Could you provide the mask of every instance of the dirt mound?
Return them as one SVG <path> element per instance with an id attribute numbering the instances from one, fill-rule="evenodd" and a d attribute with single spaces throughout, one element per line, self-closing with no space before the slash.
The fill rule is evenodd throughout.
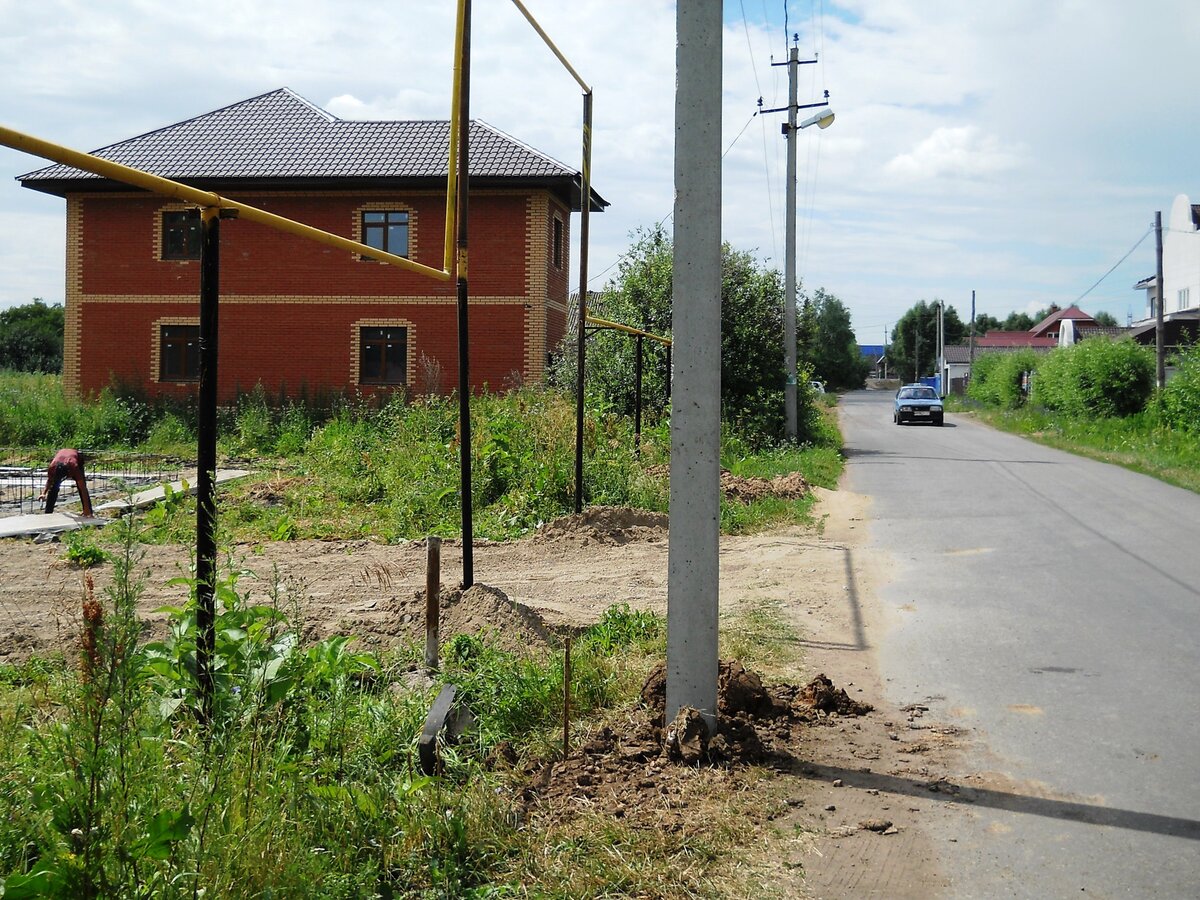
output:
<path id="1" fill-rule="evenodd" d="M 863 715 L 873 710 L 872 706 L 852 700 L 844 689 L 835 688 L 830 679 L 821 673 L 804 687 L 798 696 L 797 701 L 821 712 L 852 716 Z"/>
<path id="2" fill-rule="evenodd" d="M 491 635 L 499 647 L 517 652 L 533 646 L 557 645 L 562 642 L 536 611 L 511 599 L 499 588 L 477 584 L 466 590 L 442 590 L 440 597 L 439 631 L 442 642 L 456 634 Z M 422 640 L 425 632 L 425 592 L 417 591 L 407 598 L 397 598 L 392 601 L 390 611 L 404 632 L 414 639 Z"/>
<path id="3" fill-rule="evenodd" d="M 800 473 L 794 472 L 781 476 L 776 476 L 770 480 L 762 478 L 737 476 L 727 471 L 721 471 L 721 488 L 726 495 L 747 504 L 754 501 L 768 497 L 775 497 L 783 499 L 801 499 L 809 493 L 811 488 Z"/>
<path id="4" fill-rule="evenodd" d="M 744 503 L 748 503 L 768 497 L 787 499 L 801 499 L 811 492 L 811 487 L 799 472 L 793 472 L 768 479 L 757 477 L 738 476 L 723 468 L 720 475 L 720 483 L 723 493 Z M 670 471 L 669 465 L 660 464 L 646 468 L 645 475 L 655 478 L 668 478 Z"/>
<path id="5" fill-rule="evenodd" d="M 718 666 L 718 718 L 723 719 L 741 715 L 765 718 L 777 718 L 788 714 L 791 695 L 797 690 L 781 686 L 774 688 L 774 694 L 764 686 L 758 675 L 748 670 L 738 660 L 721 660 Z M 666 666 L 660 663 L 647 676 L 641 692 L 642 703 L 654 714 L 655 724 L 661 727 L 665 718 Z"/>
<path id="6" fill-rule="evenodd" d="M 533 537 L 534 542 L 576 541 L 584 544 L 591 543 L 618 545 L 633 541 L 662 540 L 667 533 L 668 517 L 664 514 L 625 507 L 595 506 L 580 513 L 558 518 L 543 526 Z"/>
<path id="7" fill-rule="evenodd" d="M 831 721 L 831 710 L 818 711 L 809 701 L 838 695 L 823 675 L 804 688 L 790 685 L 763 685 L 761 678 L 734 659 L 720 662 L 718 682 L 718 731 L 712 735 L 697 711 L 685 707 L 671 723 L 664 724 L 666 668 L 660 664 L 648 675 L 642 691 L 643 707 L 628 711 L 623 721 L 605 726 L 565 760 L 530 767 L 523 772 L 528 781 L 521 797 L 528 813 L 566 820 L 582 807 L 647 827 L 673 831 L 685 826 L 704 802 L 705 788 L 715 782 L 735 783 L 746 765 L 767 765 L 786 771 L 796 763 L 792 749 L 800 745 L 804 729 Z M 857 715 L 871 708 L 858 703 L 847 700 L 832 704 Z"/>

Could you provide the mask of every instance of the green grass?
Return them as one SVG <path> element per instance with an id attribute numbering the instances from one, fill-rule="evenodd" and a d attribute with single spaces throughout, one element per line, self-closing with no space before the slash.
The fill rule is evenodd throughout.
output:
<path id="1" fill-rule="evenodd" d="M 1125 418 L 1082 418 L 1025 407 L 1014 410 L 999 410 L 987 407 L 967 406 L 956 400 L 957 408 L 970 411 L 997 428 L 1027 437 L 1058 449 L 1121 466 L 1195 492 L 1200 492 L 1200 435 L 1170 427 L 1164 423 L 1153 405 L 1142 412 Z"/>

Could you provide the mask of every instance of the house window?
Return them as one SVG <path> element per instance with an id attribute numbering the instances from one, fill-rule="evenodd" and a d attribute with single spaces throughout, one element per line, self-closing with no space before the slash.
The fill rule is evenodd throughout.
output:
<path id="1" fill-rule="evenodd" d="M 360 327 L 360 365 L 359 382 L 365 384 L 406 384 L 407 362 L 407 344 L 408 328 L 400 326 Z"/>
<path id="2" fill-rule="evenodd" d="M 1190 288 L 1179 289 L 1177 296 L 1178 300 L 1178 309 L 1183 310 L 1188 309 L 1190 304 Z"/>
<path id="3" fill-rule="evenodd" d="M 174 324 L 160 326 L 160 381 L 177 382 L 195 381 L 199 379 L 199 325 Z"/>
<path id="4" fill-rule="evenodd" d="M 202 229 L 199 209 L 174 211 L 162 211 L 162 258 L 176 260 L 197 260 L 201 258 Z"/>
<path id="5" fill-rule="evenodd" d="M 554 266 L 560 270 L 563 266 L 563 223 L 561 219 L 555 218 L 553 221 L 553 247 L 552 249 Z"/>
<path id="6" fill-rule="evenodd" d="M 362 242 L 367 245 L 400 256 L 409 257 L 409 213 L 405 211 L 363 211 L 362 216 Z"/>

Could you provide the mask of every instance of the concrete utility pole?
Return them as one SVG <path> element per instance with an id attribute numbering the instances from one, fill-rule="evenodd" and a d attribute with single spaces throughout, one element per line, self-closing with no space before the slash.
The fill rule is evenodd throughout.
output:
<path id="1" fill-rule="evenodd" d="M 690 0 L 677 4 L 677 61 L 673 283 L 674 386 L 672 391 L 666 719 L 669 723 L 684 705 L 698 709 L 712 730 L 716 726 L 718 663 L 720 472 L 721 178 L 722 0 Z"/>
<path id="2" fill-rule="evenodd" d="M 782 129 L 787 141 L 786 209 L 785 236 L 784 345 L 786 377 L 785 392 L 785 433 L 788 440 L 796 440 L 798 436 L 797 361 L 796 339 L 797 335 L 796 212 L 796 181 L 797 159 L 796 132 L 815 124 L 824 129 L 834 121 L 834 114 L 827 110 L 798 123 L 797 114 L 800 109 L 828 107 L 828 101 L 798 105 L 798 66 L 806 64 L 815 64 L 818 59 L 798 60 L 797 35 L 786 62 L 772 65 L 787 65 L 789 72 L 789 101 L 787 107 L 763 110 L 764 114 L 786 110 L 788 118 Z"/>
<path id="3" fill-rule="evenodd" d="M 799 58 L 797 45 L 793 44 L 790 50 L 788 63 L 789 95 L 785 131 L 787 143 L 785 257 L 784 330 L 786 381 L 785 388 L 785 433 L 788 440 L 796 440 L 798 436 L 797 354 L 796 241 L 796 216 L 797 144 L 796 137 Z"/>

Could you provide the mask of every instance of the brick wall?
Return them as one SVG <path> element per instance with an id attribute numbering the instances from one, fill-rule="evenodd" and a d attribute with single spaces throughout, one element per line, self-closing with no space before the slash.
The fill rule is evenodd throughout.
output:
<path id="1" fill-rule="evenodd" d="M 408 328 L 408 383 L 423 391 L 421 354 L 442 364 L 444 391 L 456 387 L 457 354 L 456 287 L 248 222 L 227 219 L 222 222 L 219 375 L 221 403 L 261 382 L 270 393 L 357 389 L 358 327 L 391 323 Z M 198 321 L 199 261 L 161 260 L 161 212 L 180 205 L 153 196 L 91 194 L 68 198 L 67 319 L 64 387 L 75 396 L 97 392 L 115 379 L 143 385 L 151 395 L 193 392 L 196 385 L 159 382 L 158 327 Z M 544 191 L 471 193 L 469 270 L 472 386 L 498 388 L 543 377 L 547 342 L 553 338 L 559 295 L 565 301 L 567 264 L 557 271 L 549 259 L 550 209 L 569 223 L 569 213 Z M 237 196 L 239 200 L 347 237 L 358 238 L 359 211 L 392 206 L 410 211 L 410 259 L 441 269 L 444 239 L 444 194 L 413 192 L 294 192 Z"/>

